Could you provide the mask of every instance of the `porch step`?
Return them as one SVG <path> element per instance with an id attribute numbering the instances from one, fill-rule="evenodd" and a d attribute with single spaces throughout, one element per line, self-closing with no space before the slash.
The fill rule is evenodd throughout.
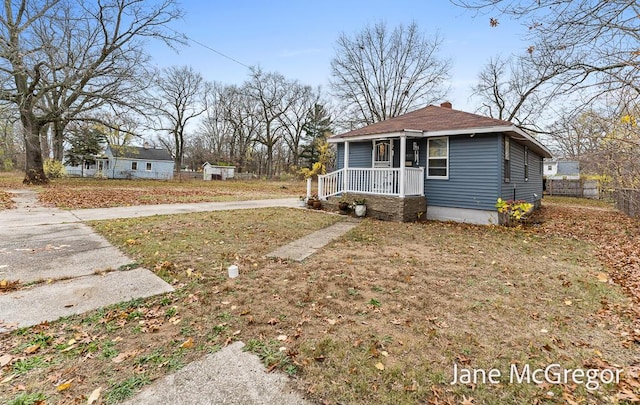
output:
<path id="1" fill-rule="evenodd" d="M 335 239 L 341 236 L 358 225 L 359 221 L 346 220 L 330 226 L 312 233 L 306 236 L 281 247 L 274 251 L 266 255 L 267 257 L 298 261 L 302 261 Z"/>

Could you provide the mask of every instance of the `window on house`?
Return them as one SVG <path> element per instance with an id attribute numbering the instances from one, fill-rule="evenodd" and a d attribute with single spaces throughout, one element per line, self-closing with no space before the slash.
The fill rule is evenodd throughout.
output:
<path id="1" fill-rule="evenodd" d="M 511 170 L 510 159 L 510 140 L 506 135 L 504 138 L 504 182 L 509 184 L 510 180 L 510 174 Z"/>
<path id="2" fill-rule="evenodd" d="M 131 170 L 137 170 L 137 162 L 131 162 Z"/>
<path id="3" fill-rule="evenodd" d="M 548 165 L 547 169 L 549 170 L 547 171 L 552 171 L 552 166 L 550 165 Z"/>
<path id="4" fill-rule="evenodd" d="M 529 151 L 527 146 L 525 146 L 524 151 L 524 180 L 527 181 L 528 181 L 529 177 Z"/>
<path id="5" fill-rule="evenodd" d="M 440 138 L 429 138 L 427 144 L 427 178 L 444 179 L 448 179 L 448 168 L 449 146 L 449 141 L 448 137 L 444 137 Z"/>
<path id="6" fill-rule="evenodd" d="M 146 165 L 146 171 L 151 171 L 152 169 L 152 164 L 151 162 L 147 162 Z"/>

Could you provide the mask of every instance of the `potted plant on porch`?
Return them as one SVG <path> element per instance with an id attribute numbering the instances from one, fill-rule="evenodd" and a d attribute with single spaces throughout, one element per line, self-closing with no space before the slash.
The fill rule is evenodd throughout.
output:
<path id="1" fill-rule="evenodd" d="M 348 212 L 350 208 L 350 204 L 348 200 L 345 196 L 342 196 L 338 203 L 338 207 L 341 213 L 346 213 Z"/>
<path id="2" fill-rule="evenodd" d="M 354 200 L 354 211 L 356 216 L 359 217 L 364 217 L 366 214 L 366 210 L 365 199 L 363 198 L 359 198 Z"/>

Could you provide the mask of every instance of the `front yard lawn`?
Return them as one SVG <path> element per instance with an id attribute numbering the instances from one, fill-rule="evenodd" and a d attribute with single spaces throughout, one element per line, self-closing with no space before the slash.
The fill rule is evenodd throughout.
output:
<path id="1" fill-rule="evenodd" d="M 241 340 L 271 368 L 289 374 L 295 387 L 316 403 L 528 403 L 623 403 L 639 394 L 637 357 L 639 340 L 633 334 L 638 319 L 631 289 L 613 284 L 610 278 L 622 279 L 595 236 L 582 225 L 584 221 L 625 241 L 621 227 L 630 232 L 636 221 L 622 221 L 617 213 L 564 207 L 560 201 L 542 210 L 544 223 L 525 230 L 431 222 L 403 224 L 368 220 L 302 263 L 268 260 L 263 255 L 283 244 L 335 222 L 341 217 L 311 211 L 278 209 L 206 213 L 100 222 L 93 227 L 133 258 L 171 283 L 178 289 L 172 294 L 122 304 L 0 337 L 1 352 L 13 357 L 2 369 L 1 384 L 0 402 L 22 395 L 46 394 L 50 403 L 84 401 L 97 387 L 103 387 L 102 399 L 109 404 L 124 399 L 149 382 L 235 340 Z M 588 391 L 584 384 L 520 383 L 509 381 L 510 367 L 538 369 L 556 363 L 567 369 L 624 368 L 620 384 L 605 384 Z M 499 383 L 452 384 L 454 364 L 459 368 L 498 369 L 503 375 Z M 226 265 L 239 263 L 240 278 L 226 278 Z M 72 380 L 69 387 L 57 391 L 56 385 Z"/>

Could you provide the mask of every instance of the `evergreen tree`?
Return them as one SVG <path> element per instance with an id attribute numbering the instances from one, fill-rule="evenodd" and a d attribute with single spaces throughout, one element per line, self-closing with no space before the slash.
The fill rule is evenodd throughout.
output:
<path id="1" fill-rule="evenodd" d="M 312 109 L 308 113 L 308 120 L 304 127 L 305 134 L 303 140 L 303 148 L 300 156 L 302 165 L 311 168 L 315 162 L 320 161 L 321 147 L 326 141 L 327 137 L 331 135 L 332 131 L 331 127 L 332 123 L 332 119 L 322 104 L 316 103 Z"/>
<path id="2" fill-rule="evenodd" d="M 85 163 L 92 164 L 96 164 L 95 157 L 102 152 L 104 143 L 106 142 L 105 135 L 96 128 L 76 128 L 71 133 L 69 139 L 70 147 L 65 156 L 66 157 L 65 164 L 73 166 L 84 165 Z"/>

